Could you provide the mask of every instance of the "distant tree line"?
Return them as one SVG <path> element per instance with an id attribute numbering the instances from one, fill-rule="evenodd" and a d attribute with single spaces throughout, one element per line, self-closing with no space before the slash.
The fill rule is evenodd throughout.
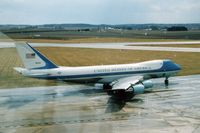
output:
<path id="1" fill-rule="evenodd" d="M 169 28 L 167 28 L 167 31 L 188 31 L 188 29 L 186 27 L 182 26 L 173 26 Z"/>
<path id="2" fill-rule="evenodd" d="M 77 31 L 81 32 L 82 31 L 92 31 L 89 29 L 78 29 Z"/>

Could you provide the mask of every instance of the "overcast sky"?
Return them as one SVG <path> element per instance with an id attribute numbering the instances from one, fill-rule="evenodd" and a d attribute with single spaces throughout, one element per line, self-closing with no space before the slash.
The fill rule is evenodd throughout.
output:
<path id="1" fill-rule="evenodd" d="M 65 23 L 79 23 L 102 24 L 128 24 L 161 23 L 200 23 L 200 0 L 0 0 L 0 24 L 49 24 L 54 23 L 58 24 Z"/>

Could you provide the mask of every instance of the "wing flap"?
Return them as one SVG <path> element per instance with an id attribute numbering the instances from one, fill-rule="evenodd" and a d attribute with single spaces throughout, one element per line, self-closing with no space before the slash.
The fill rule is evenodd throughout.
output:
<path id="1" fill-rule="evenodd" d="M 143 76 L 134 76 L 130 77 L 127 77 L 119 79 L 111 83 L 112 87 L 113 92 L 115 90 L 127 90 L 129 87 L 134 85 L 138 83 L 143 80 Z"/>

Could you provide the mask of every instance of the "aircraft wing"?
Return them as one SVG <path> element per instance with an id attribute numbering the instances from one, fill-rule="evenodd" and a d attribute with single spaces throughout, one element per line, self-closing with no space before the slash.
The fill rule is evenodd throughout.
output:
<path id="1" fill-rule="evenodd" d="M 121 78 L 112 82 L 110 85 L 112 86 L 112 90 L 114 91 L 115 90 L 126 90 L 135 85 L 143 81 L 143 76 L 131 76 L 133 77 L 129 77 Z"/>

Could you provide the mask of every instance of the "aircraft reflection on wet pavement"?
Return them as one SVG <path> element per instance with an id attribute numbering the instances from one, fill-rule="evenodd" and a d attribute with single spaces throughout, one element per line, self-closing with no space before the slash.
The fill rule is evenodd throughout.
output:
<path id="1" fill-rule="evenodd" d="M 97 132 L 102 132 L 103 128 L 107 132 L 129 132 L 135 130 L 143 132 L 147 132 L 164 131 L 173 132 L 177 131 L 182 132 L 192 132 L 194 129 L 198 133 L 199 120 L 200 116 L 200 109 L 199 98 L 200 88 L 199 75 L 195 76 L 173 77 L 168 87 L 164 86 L 161 79 L 153 79 L 155 84 L 151 91 L 149 90 L 143 94 L 135 96 L 134 98 L 125 102 L 114 99 L 101 90 L 98 89 L 91 86 L 81 85 L 69 85 L 63 86 L 41 87 L 23 88 L 11 89 L 4 89 L 0 90 L 0 132 L 8 133 L 14 130 L 21 133 L 26 132 L 35 132 L 39 130 L 42 132 L 50 132 L 54 131 L 67 132 L 90 132 L 88 131 Z"/>

